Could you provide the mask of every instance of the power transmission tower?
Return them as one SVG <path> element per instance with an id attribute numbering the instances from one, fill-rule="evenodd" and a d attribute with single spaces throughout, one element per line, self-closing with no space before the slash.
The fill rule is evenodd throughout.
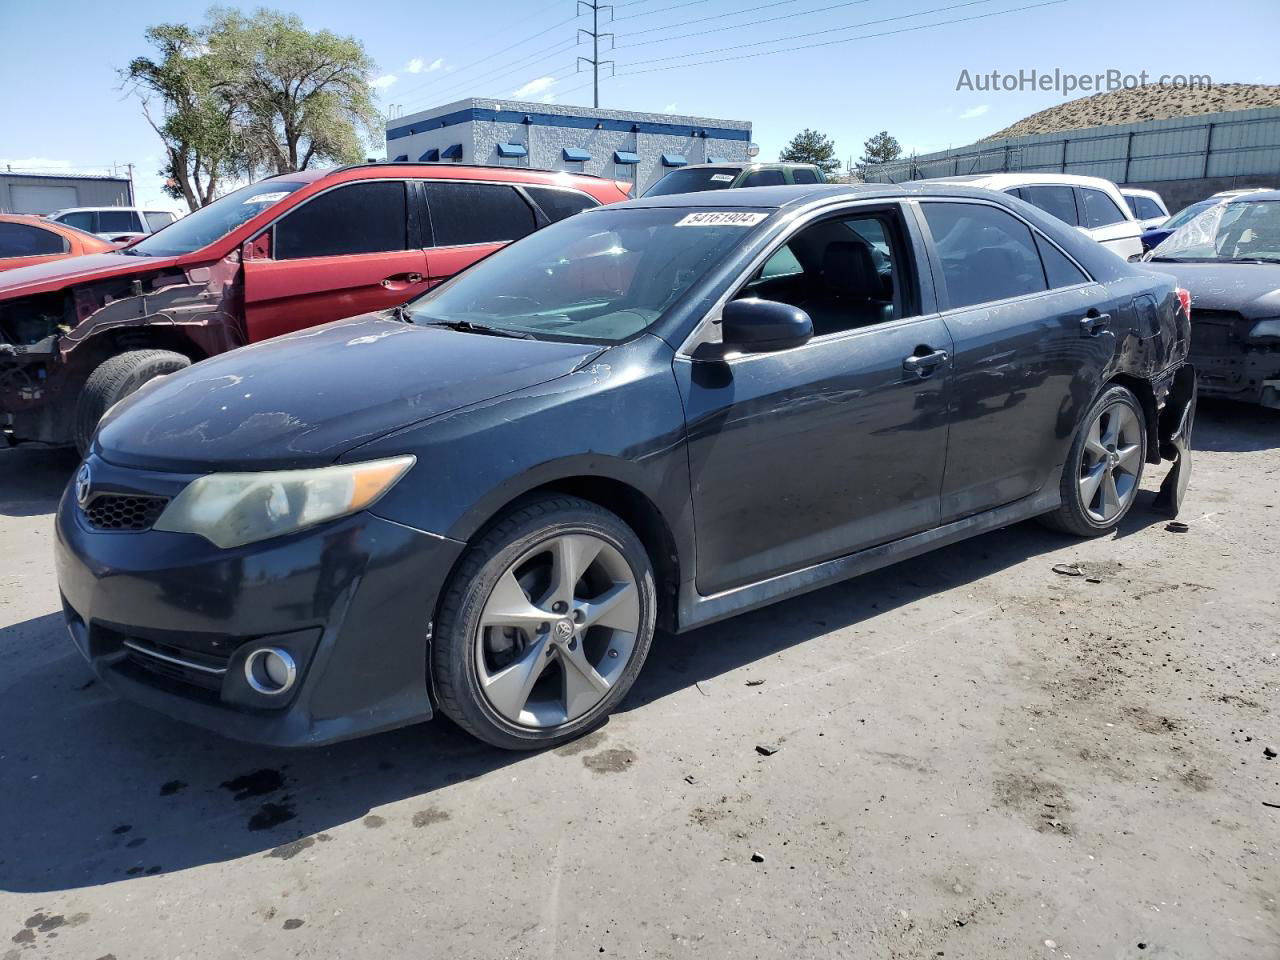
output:
<path id="1" fill-rule="evenodd" d="M 579 28 L 578 32 L 579 40 L 584 33 L 592 39 L 593 53 L 591 58 L 579 56 L 576 61 L 579 71 L 583 62 L 590 64 L 593 72 L 593 106 L 599 108 L 599 68 L 603 65 L 614 66 L 614 60 L 601 61 L 599 57 L 599 42 L 602 37 L 609 37 L 611 50 L 614 38 L 614 33 L 600 33 L 599 28 L 599 12 L 607 8 L 611 21 L 613 16 L 613 4 L 602 4 L 597 0 L 576 0 L 579 13 L 584 6 L 592 11 L 592 29 Z"/>

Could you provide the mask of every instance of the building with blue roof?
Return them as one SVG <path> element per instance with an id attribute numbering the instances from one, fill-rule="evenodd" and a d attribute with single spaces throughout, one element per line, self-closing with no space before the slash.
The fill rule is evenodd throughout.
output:
<path id="1" fill-rule="evenodd" d="M 386 121 L 386 157 L 414 161 L 525 166 L 594 174 L 632 183 L 636 195 L 672 169 L 694 163 L 747 161 L 751 145 L 751 122 L 682 115 L 650 113 L 482 98 L 470 98 Z"/>

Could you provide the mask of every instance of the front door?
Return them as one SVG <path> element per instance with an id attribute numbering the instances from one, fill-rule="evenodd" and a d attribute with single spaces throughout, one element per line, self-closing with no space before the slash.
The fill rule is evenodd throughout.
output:
<path id="1" fill-rule="evenodd" d="M 679 358 L 674 368 L 685 403 L 697 547 L 696 576 L 698 592 L 709 595 L 922 531 L 937 525 L 946 447 L 950 338 L 938 315 L 921 315 L 908 234 L 897 206 L 840 215 L 803 228 L 762 266 L 737 295 L 790 302 L 811 314 L 817 335 L 804 346 L 775 353 L 739 356 L 715 364 Z"/>
<path id="2" fill-rule="evenodd" d="M 427 288 L 427 263 L 405 181 L 371 180 L 340 185 L 289 210 L 250 246 L 259 254 L 244 260 L 244 299 L 248 342 L 254 342 L 325 322 L 397 306 Z"/>

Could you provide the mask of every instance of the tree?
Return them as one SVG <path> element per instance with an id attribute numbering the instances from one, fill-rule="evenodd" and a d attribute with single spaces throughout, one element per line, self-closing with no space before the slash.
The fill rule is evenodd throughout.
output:
<path id="1" fill-rule="evenodd" d="M 159 173 L 166 178 L 166 190 L 194 210 L 217 198 L 219 184 L 229 178 L 250 178 L 305 169 L 313 164 L 357 162 L 364 157 L 363 138 L 377 138 L 381 119 L 373 103 L 368 77 L 374 66 L 359 41 L 324 31 L 309 33 L 298 17 L 261 9 L 248 18 L 237 10 L 212 7 L 204 25 L 164 24 L 148 28 L 146 37 L 159 56 L 136 58 L 120 73 L 126 87 L 141 99 L 144 115 L 165 145 L 166 160 Z"/>
<path id="2" fill-rule="evenodd" d="M 785 162 L 814 163 L 826 174 L 830 174 L 839 168 L 840 164 L 835 154 L 835 145 L 833 141 L 818 131 L 805 128 L 802 132 L 793 137 L 789 144 L 780 152 L 779 159 Z"/>
<path id="3" fill-rule="evenodd" d="M 859 163 L 865 165 L 887 163 L 898 159 L 902 152 L 899 142 L 886 131 L 882 131 L 867 139 L 864 143 L 864 155 L 860 158 Z"/>
<path id="4" fill-rule="evenodd" d="M 236 10 L 213 8 L 207 30 L 210 49 L 231 67 L 231 84 L 228 95 L 237 104 L 234 117 L 244 139 L 248 163 L 257 171 L 281 174 L 309 168 L 314 163 L 350 163 L 364 158 L 362 134 L 374 140 L 380 133 L 380 116 L 373 102 L 368 76 L 375 66 L 358 40 L 326 31 L 308 32 L 298 16 L 260 9 L 249 18 Z"/>
<path id="5" fill-rule="evenodd" d="M 124 83 L 141 100 L 144 117 L 164 143 L 166 161 L 159 174 L 166 177 L 166 191 L 176 198 L 184 199 L 192 212 L 215 199 L 220 180 L 245 168 L 232 124 L 234 106 L 222 93 L 227 82 L 226 65 L 210 52 L 200 31 L 184 25 L 158 25 L 147 30 L 146 39 L 159 53 L 158 58 L 136 57 L 121 74 Z"/>

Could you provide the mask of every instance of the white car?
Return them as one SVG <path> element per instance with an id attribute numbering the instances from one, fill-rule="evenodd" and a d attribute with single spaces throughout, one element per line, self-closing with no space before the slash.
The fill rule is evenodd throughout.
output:
<path id="1" fill-rule="evenodd" d="M 1119 188 L 1130 210 L 1136 217 L 1143 231 L 1154 229 L 1166 221 L 1170 215 L 1167 207 L 1159 193 L 1149 190 L 1133 188 Z"/>
<path id="2" fill-rule="evenodd" d="M 936 178 L 929 182 L 963 183 L 1016 196 L 1073 226 L 1122 258 L 1142 255 L 1141 227 L 1115 184 L 1102 178 L 1065 174 L 1043 173 L 1004 173 Z"/>
<path id="3" fill-rule="evenodd" d="M 136 207 L 108 206 L 66 208 L 48 214 L 46 219 L 67 224 L 106 239 L 115 241 L 132 239 L 154 233 L 176 220 L 178 215 L 169 210 L 150 210 Z"/>

